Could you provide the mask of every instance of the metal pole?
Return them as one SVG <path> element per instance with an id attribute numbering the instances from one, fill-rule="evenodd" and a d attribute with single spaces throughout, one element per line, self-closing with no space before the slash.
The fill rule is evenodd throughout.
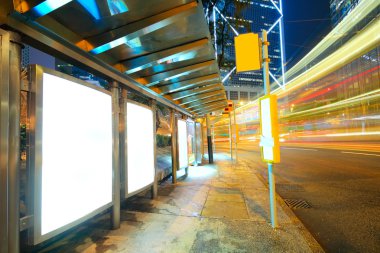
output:
<path id="1" fill-rule="evenodd" d="M 119 132 L 119 141 L 120 146 L 119 150 L 120 154 L 120 179 L 121 185 L 120 183 L 121 200 L 126 198 L 128 190 L 127 192 L 128 185 L 127 187 L 127 182 L 128 174 L 127 176 L 128 162 L 128 158 L 127 151 L 128 147 L 127 134 L 127 90 L 123 89 L 121 90 L 120 107 L 120 115 L 119 120 L 120 118 L 119 127 L 120 125 Z"/>
<path id="2" fill-rule="evenodd" d="M 270 210 L 272 227 L 275 228 L 279 227 L 278 226 L 277 216 L 277 212 L 275 184 L 275 176 L 273 172 L 273 165 L 272 163 L 268 163 L 268 178 L 269 182 L 270 198 Z"/>
<path id="3" fill-rule="evenodd" d="M 112 117 L 113 139 L 113 181 L 113 197 L 112 220 L 112 229 L 118 229 L 120 226 L 120 173 L 119 150 L 119 114 L 120 110 L 119 103 L 119 90 L 117 82 L 112 82 Z"/>
<path id="4" fill-rule="evenodd" d="M 211 125 L 210 128 L 211 128 L 211 132 L 212 146 L 212 151 L 215 152 L 216 152 L 215 137 L 215 130 L 214 125 Z"/>
<path id="5" fill-rule="evenodd" d="M 171 135 L 172 141 L 171 145 L 172 161 L 172 182 L 174 185 L 177 181 L 177 172 L 179 164 L 178 150 L 177 139 L 178 132 L 177 127 L 177 120 L 175 115 L 175 111 L 173 109 L 170 111 L 171 119 Z"/>
<path id="6" fill-rule="evenodd" d="M 9 207 L 8 211 L 9 217 L 8 230 L 9 236 L 8 240 L 9 244 L 8 252 L 20 252 L 20 218 L 19 214 L 20 212 L 19 208 L 20 204 L 20 168 L 19 164 L 20 158 L 20 108 L 21 76 L 21 50 L 20 37 L 17 33 L 10 32 L 9 55 L 9 141 L 8 139 L 9 147 L 8 153 L 9 165 L 9 177 L 8 182 L 9 186 L 8 191 Z"/>
<path id="7" fill-rule="evenodd" d="M 270 94 L 270 88 L 269 69 L 269 64 L 270 60 L 268 54 L 268 49 L 269 43 L 267 40 L 267 32 L 268 31 L 264 30 L 262 32 L 262 36 L 263 48 L 262 46 L 263 53 L 262 51 L 263 59 L 263 74 L 264 84 L 265 94 L 268 95 Z"/>
<path id="8" fill-rule="evenodd" d="M 0 72 L 0 136 L 0 225 L 0 252 L 8 252 L 8 224 L 9 220 L 8 211 L 8 192 L 9 162 L 8 158 L 9 146 L 8 142 L 9 136 L 9 68 L 8 70 L 9 62 L 9 33 L 0 29 Z"/>
<path id="9" fill-rule="evenodd" d="M 232 124 L 231 113 L 229 111 L 229 135 L 230 139 L 229 137 L 230 151 L 230 159 L 233 160 L 233 156 L 232 143 L 233 139 L 232 141 Z"/>
<path id="10" fill-rule="evenodd" d="M 151 190 L 151 195 L 152 199 L 158 198 L 157 197 L 158 191 L 157 172 L 157 150 L 156 129 L 157 123 L 156 125 L 157 117 L 157 104 L 155 100 L 152 100 L 152 105 L 151 103 L 153 114 L 153 130 L 154 156 L 154 181 Z"/>
<path id="11" fill-rule="evenodd" d="M 270 199 L 270 203 L 271 223 L 273 228 L 277 228 L 278 227 L 277 216 L 276 199 L 275 184 L 275 176 L 273 171 L 274 167 L 272 163 L 268 163 L 268 177 L 269 183 Z M 267 40 L 267 31 L 263 29 L 262 35 L 263 49 L 262 47 L 263 53 L 263 74 L 264 82 L 265 94 L 268 95 L 270 94 L 270 90 L 269 69 L 269 64 L 270 60 L 268 54 L 268 49 L 269 43 Z"/>
<path id="12" fill-rule="evenodd" d="M 235 160 L 237 163 L 238 157 L 237 143 L 238 141 L 238 128 L 236 120 L 236 109 L 234 101 L 233 103 L 234 118 L 235 132 Z"/>
<path id="13" fill-rule="evenodd" d="M 198 166 L 198 151 L 197 142 L 197 138 L 199 138 L 197 134 L 197 123 L 195 119 L 194 122 L 194 142 L 193 140 L 194 148 L 194 155 L 195 159 L 194 166 Z"/>
<path id="14" fill-rule="evenodd" d="M 213 150 L 212 139 L 211 135 L 210 122 L 209 116 L 207 113 L 206 118 L 207 135 L 208 151 L 209 164 L 212 164 L 213 162 Z"/>

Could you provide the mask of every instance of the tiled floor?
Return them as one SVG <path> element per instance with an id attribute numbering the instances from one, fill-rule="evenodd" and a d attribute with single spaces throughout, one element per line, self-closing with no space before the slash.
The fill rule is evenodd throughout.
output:
<path id="1" fill-rule="evenodd" d="M 40 250 L 47 252 L 158 252 L 264 252 L 323 252 L 320 247 L 288 209 L 280 203 L 278 207 L 278 217 L 280 228 L 273 230 L 270 224 L 269 211 L 269 199 L 268 190 L 262 181 L 257 177 L 255 169 L 244 163 L 234 164 L 229 161 L 227 156 L 219 155 L 216 160 L 216 164 L 194 167 L 190 167 L 188 177 L 174 185 L 167 181 L 160 185 L 157 199 L 151 200 L 148 195 L 141 195 L 134 197 L 127 201 L 122 211 L 122 221 L 120 229 L 114 230 L 108 230 L 109 216 L 104 216 L 85 224 L 76 231 L 72 231 L 60 241 Z"/>

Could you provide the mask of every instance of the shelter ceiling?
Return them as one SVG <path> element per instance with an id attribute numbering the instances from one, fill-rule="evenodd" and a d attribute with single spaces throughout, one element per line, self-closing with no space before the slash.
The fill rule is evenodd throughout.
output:
<path id="1" fill-rule="evenodd" d="M 195 115 L 207 113 L 226 105 L 226 101 L 224 89 L 220 79 L 220 73 L 215 58 L 215 53 L 204 15 L 202 4 L 198 1 L 184 0 L 121 0 L 117 1 L 97 0 L 50 0 L 46 1 L 36 0 L 12 1 L 7 0 L 0 17 L 7 17 L 1 20 L 0 25 L 6 25 L 23 33 L 42 50 L 46 47 L 50 48 L 49 52 L 57 52 L 57 56 L 64 56 L 78 65 L 112 80 L 116 72 L 118 82 L 183 112 Z M 213 102 L 213 96 L 206 96 L 207 92 L 214 92 L 218 98 Z M 192 104 L 187 106 L 180 102 L 184 99 Z M 61 47 L 53 47 L 57 42 Z M 82 57 L 73 57 L 78 55 Z"/>

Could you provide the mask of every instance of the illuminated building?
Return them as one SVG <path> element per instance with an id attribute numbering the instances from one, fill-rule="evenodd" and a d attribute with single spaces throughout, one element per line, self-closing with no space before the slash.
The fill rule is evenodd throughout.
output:
<path id="1" fill-rule="evenodd" d="M 348 13 L 352 11 L 359 2 L 361 0 L 330 0 L 330 12 L 331 16 L 332 24 L 335 27 Z"/>
<path id="2" fill-rule="evenodd" d="M 24 47 L 22 50 L 22 60 L 21 64 L 23 68 L 27 67 L 30 64 L 36 64 L 49 68 L 54 69 L 55 67 L 55 58 L 32 47 L 28 45 L 24 45 Z"/>
<path id="3" fill-rule="evenodd" d="M 69 64 L 59 59 L 56 59 L 56 64 L 55 69 L 63 73 L 73 76 L 77 78 L 93 84 L 99 86 L 103 87 L 107 85 L 107 82 L 103 79 L 96 76 L 86 71 L 71 64 Z"/>
<path id="4" fill-rule="evenodd" d="M 281 78 L 284 73 L 284 69 L 283 64 L 285 56 L 283 49 L 283 36 L 282 11 L 282 0 L 261 0 L 249 1 L 243 1 L 247 5 L 241 10 L 237 10 L 236 4 L 227 6 L 226 16 L 220 14 L 219 9 L 224 9 L 223 5 L 225 1 L 218 2 L 214 15 L 217 24 L 221 22 L 228 22 L 226 26 L 232 38 L 238 34 L 250 32 L 259 33 L 263 30 L 268 30 L 268 39 L 270 43 L 269 50 L 269 56 L 271 60 L 269 66 L 271 74 L 277 79 Z M 233 65 L 229 64 L 222 65 L 220 69 L 223 79 L 227 94 L 227 98 L 233 100 L 243 99 L 251 100 L 255 99 L 257 94 L 263 89 L 263 79 L 261 70 L 241 73 L 237 74 L 233 68 L 235 60 L 235 51 L 233 43 L 227 42 L 224 51 L 224 56 L 227 62 L 233 63 Z M 218 55 L 221 55 L 221 48 L 215 45 Z M 239 20 L 237 28 L 229 24 L 234 24 Z M 270 82 L 274 82 L 273 77 Z M 214 20 L 214 17 L 209 20 Z M 214 32 L 214 37 L 217 35 Z"/>
<path id="5" fill-rule="evenodd" d="M 278 96 L 279 119 L 280 125 L 280 136 L 283 141 L 380 141 L 379 121 L 380 95 L 380 37 L 378 32 L 380 28 L 379 4 L 378 0 L 362 1 L 314 48 L 300 61 L 286 73 L 287 85 L 285 90 L 279 89 L 272 92 Z M 237 121 L 239 125 L 239 136 L 246 139 L 259 140 L 260 133 L 259 128 L 259 113 L 258 100 L 237 109 Z M 225 133 L 229 129 L 224 129 Z"/>

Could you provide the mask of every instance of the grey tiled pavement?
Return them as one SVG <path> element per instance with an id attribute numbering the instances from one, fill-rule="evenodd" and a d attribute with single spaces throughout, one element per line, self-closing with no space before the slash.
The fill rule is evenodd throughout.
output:
<path id="1" fill-rule="evenodd" d="M 43 250 L 57 252 L 155 252 L 249 252 L 324 252 L 290 210 L 285 206 L 282 200 L 278 198 L 278 214 L 280 228 L 273 230 L 270 224 L 269 203 L 269 196 L 267 187 L 249 164 L 242 162 L 234 164 L 224 154 L 215 154 L 215 165 L 206 165 L 195 167 L 190 167 L 188 177 L 173 185 L 168 180 L 159 186 L 158 198 L 153 200 L 149 198 L 149 194 L 141 194 L 127 201 L 122 211 L 122 219 L 121 228 L 117 230 L 109 230 L 109 216 L 105 215 L 83 226 L 76 232 L 70 234 L 59 242 L 51 245 Z"/>

